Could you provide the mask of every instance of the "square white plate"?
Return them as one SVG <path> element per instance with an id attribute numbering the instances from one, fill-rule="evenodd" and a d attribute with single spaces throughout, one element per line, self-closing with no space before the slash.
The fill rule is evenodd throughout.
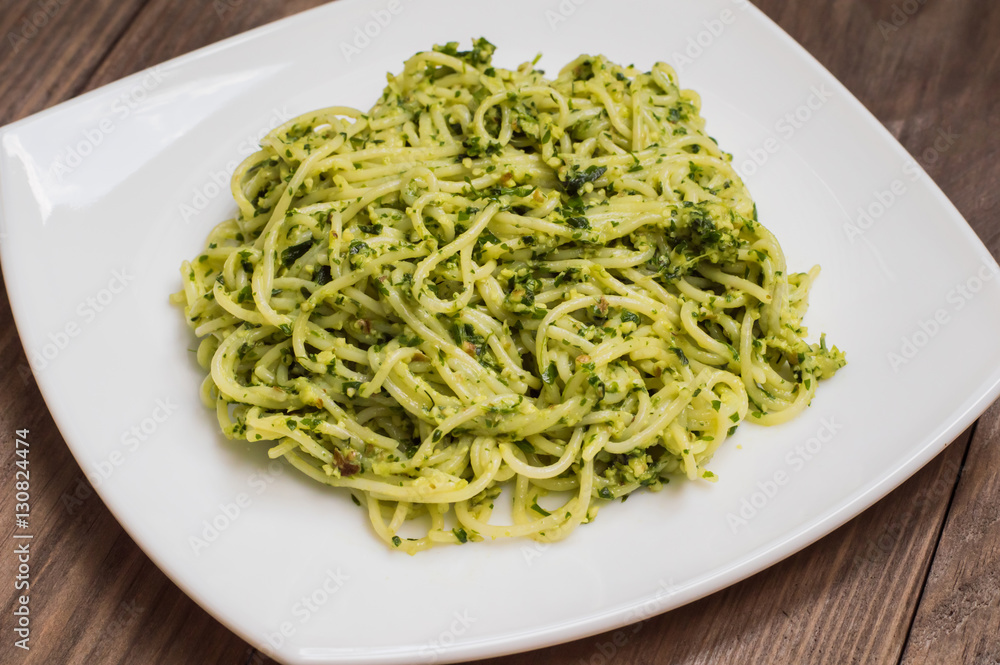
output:
<path id="1" fill-rule="evenodd" d="M 2 266 L 14 314 L 40 388 L 72 451 L 110 509 L 149 556 L 196 601 L 249 641 L 287 663 L 400 663 L 462 660 L 535 648 L 603 631 L 679 606 L 759 571 L 826 534 L 879 499 L 938 453 L 988 406 L 1000 389 L 1000 286 L 997 265 L 954 207 L 880 124 L 823 68 L 755 8 L 731 0 L 508 2 L 426 0 L 342 0 L 192 53 L 0 129 Z M 710 465 L 721 481 L 681 483 L 603 509 L 598 520 L 549 548 L 530 541 L 472 544 L 408 556 L 387 550 L 370 532 L 367 518 L 346 497 L 267 460 L 264 448 L 226 442 L 196 395 L 202 375 L 193 358 L 194 339 L 167 295 L 180 287 L 178 265 L 198 252 L 210 227 L 236 210 L 224 188 L 230 171 L 270 126 L 306 110 L 338 103 L 368 108 L 406 57 L 432 45 L 484 35 L 498 45 L 497 63 L 510 68 L 544 51 L 542 66 L 553 73 L 580 52 L 602 52 L 613 60 L 648 67 L 658 59 L 677 65 L 683 85 L 702 93 L 709 132 L 731 153 L 758 204 L 762 222 L 776 233 L 794 270 L 823 265 L 806 323 L 848 353 L 849 366 L 821 386 L 810 410 L 786 426 L 743 428 Z"/>

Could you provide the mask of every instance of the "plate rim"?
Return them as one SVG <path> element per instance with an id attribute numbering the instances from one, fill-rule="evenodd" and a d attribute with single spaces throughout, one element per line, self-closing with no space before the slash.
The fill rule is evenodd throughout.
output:
<path id="1" fill-rule="evenodd" d="M 805 522 L 806 526 L 784 532 L 783 536 L 745 554 L 740 561 L 711 571 L 670 594 L 670 602 L 642 617 L 650 618 L 716 593 L 776 564 L 825 537 L 878 502 L 938 456 L 1000 397 L 1000 366 L 981 384 L 969 390 L 966 399 L 923 438 L 908 457 L 896 460 L 887 472 Z M 436 662 L 454 662 L 475 658 L 497 657 L 556 645 L 621 628 L 638 620 L 628 614 L 659 599 L 655 593 L 556 624 L 458 643 L 442 651 Z M 403 647 L 326 650 L 331 656 L 307 655 L 298 649 L 271 648 L 257 635 L 246 631 L 225 612 L 214 610 L 212 599 L 203 596 L 185 582 L 161 552 L 138 537 L 132 524 L 120 517 L 117 504 L 107 501 L 103 485 L 92 488 L 122 528 L 159 570 L 205 611 L 260 652 L 288 663 L 339 663 L 348 658 L 357 663 L 410 663 L 415 651 Z M 743 5 L 769 34 L 794 51 L 824 83 L 831 84 L 869 129 L 875 130 L 898 158 L 915 162 L 922 175 L 923 187 L 948 211 L 945 221 L 950 231 L 961 234 L 964 245 L 975 250 L 995 272 L 1000 270 L 995 259 L 963 215 L 918 162 L 864 104 L 844 85 L 824 65 L 760 9 L 744 0 L 730 0 L 734 6 Z M 0 140 L 23 126 L 130 85 L 156 68 L 192 63 L 262 37 L 318 13 L 338 13 L 346 6 L 375 4 L 375 0 L 339 0 L 287 16 L 158 63 L 0 127 Z M 77 464 L 83 469 L 81 458 L 86 448 L 65 434 L 74 428 L 59 405 L 51 377 L 36 371 L 22 334 L 29 310 L 4 269 L 4 281 L 18 337 L 46 407 Z M 10 245 L 0 242 L 0 269 L 13 264 Z M 0 197 L 0 229 L 10 222 L 6 204 Z M 0 195 L 4 180 L 0 172 Z"/>

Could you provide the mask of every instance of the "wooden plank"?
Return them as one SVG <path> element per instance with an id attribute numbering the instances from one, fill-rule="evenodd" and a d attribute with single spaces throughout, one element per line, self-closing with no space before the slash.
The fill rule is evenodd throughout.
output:
<path id="1" fill-rule="evenodd" d="M 141 8 L 144 0 L 98 0 L 91 2 L 76 2 L 69 0 L 40 0 L 36 3 L 0 0 L 0 33 L 3 37 L 0 53 L 0 125 L 8 123 L 72 97 L 80 91 L 101 60 Z"/>
<path id="2" fill-rule="evenodd" d="M 1000 34 L 1000 5 L 982 5 L 973 13 L 959 3 L 930 3 L 913 17 L 927 23 L 912 26 L 925 48 L 911 48 L 906 60 L 915 71 L 932 71 L 913 106 L 922 110 L 920 118 L 923 127 L 942 127 L 957 137 L 953 147 L 943 152 L 937 149 L 948 142 L 942 138 L 936 148 L 926 130 L 916 149 L 911 149 L 952 199 L 996 257 L 1000 254 L 1000 190 L 989 184 L 1000 180 L 999 140 L 1000 120 L 992 110 L 1000 103 L 1000 59 L 996 47 Z M 925 665 L 941 663 L 1000 663 L 1000 509 L 1000 405 L 995 405 L 980 419 L 968 456 L 902 658 L 904 665 Z M 904 140 L 922 129 L 915 125 L 904 134 Z"/>
<path id="3" fill-rule="evenodd" d="M 2 621 L 7 636 L 0 644 L 0 662 L 9 663 L 28 655 L 35 662 L 71 662 L 54 655 L 73 646 L 85 625 L 69 620 L 91 594 L 82 592 L 98 579 L 92 574 L 76 575 L 77 557 L 94 545 L 88 539 L 88 527 L 94 520 L 80 521 L 77 528 L 66 529 L 65 513 L 59 505 L 60 490 L 79 470 L 54 425 L 32 379 L 4 292 L 0 297 L 0 439 L 3 443 L 0 454 L 6 477 L 13 478 L 15 467 L 14 429 L 29 429 L 32 509 L 28 529 L 18 533 L 33 535 L 31 566 L 32 611 L 35 617 L 51 612 L 48 621 L 34 624 L 36 641 L 44 634 L 50 647 L 38 658 L 15 648 L 10 615 Z M 5 0 L 0 3 L 0 34 L 3 38 L 0 62 L 0 124 L 7 124 L 79 93 L 101 60 L 142 6 L 142 0 L 75 3 L 56 2 L 28 3 Z M 3 531 L 7 545 L 0 550 L 0 570 L 18 570 L 12 535 L 17 526 L 5 519 Z M 15 513 L 13 486 L 5 481 L 0 508 L 6 516 Z M 4 594 L 4 606 L 12 609 L 18 592 L 11 583 Z M 105 510 L 90 517 L 113 522 Z M 53 589 L 62 594 L 53 601 Z M 48 661 L 45 653 L 54 654 Z"/>
<path id="4" fill-rule="evenodd" d="M 254 650 L 196 605 L 162 574 L 131 540 L 93 492 L 59 434 L 31 377 L 4 292 L 0 299 L 0 423 L 3 467 L 13 477 L 14 463 L 13 429 L 30 428 L 32 499 L 31 611 L 33 620 L 30 652 L 14 648 L 8 617 L 2 621 L 6 635 L 0 643 L 0 663 L 216 663 L 241 665 L 250 661 Z M 86 2 L 55 0 L 58 8 L 32 39 L 22 42 L 14 55 L 0 57 L 0 123 L 9 122 L 138 70 L 306 8 L 319 1 L 257 2 L 222 0 L 217 4 L 155 1 L 142 8 L 143 0 Z M 0 34 L 6 35 L 39 5 L 1 0 Z M 0 570 L 13 571 L 18 567 L 11 547 L 0 548 Z M 0 508 L 6 516 L 14 513 L 13 491 L 0 494 Z M 9 584 L 2 595 L 5 607 L 12 607 L 17 594 Z M 4 520 L 6 543 L 15 528 Z"/>
<path id="5" fill-rule="evenodd" d="M 1000 500 L 1000 403 L 997 403 L 980 419 L 923 594 L 902 661 L 903 665 L 935 665 L 939 663 L 971 663 L 994 664 L 1000 662 Z"/>
<path id="6" fill-rule="evenodd" d="M 902 2 L 898 0 L 839 0 L 824 6 L 822 11 L 803 11 L 797 4 L 773 0 L 754 0 L 756 4 L 775 20 L 836 76 L 889 129 L 951 199 L 995 255 L 1000 251 L 1000 225 L 995 212 L 1000 208 L 1000 189 L 992 186 L 1000 175 L 1000 116 L 994 112 L 1000 99 L 1000 57 L 996 45 L 1000 39 L 1000 4 L 961 0 L 946 2 Z"/>
<path id="7" fill-rule="evenodd" d="M 478 665 L 602 665 L 756 663 L 780 664 L 827 663 L 893 663 L 898 659 L 968 438 L 967 432 L 930 464 L 884 500 L 826 538 L 748 580 L 692 604 L 638 624 L 565 645 L 519 655 L 480 661 Z"/>
<path id="8" fill-rule="evenodd" d="M 210 2 L 188 3 L 175 0 L 150 0 L 90 81 L 88 87 L 97 87 L 172 58 L 262 25 L 322 4 L 325 0 L 214 0 Z"/>

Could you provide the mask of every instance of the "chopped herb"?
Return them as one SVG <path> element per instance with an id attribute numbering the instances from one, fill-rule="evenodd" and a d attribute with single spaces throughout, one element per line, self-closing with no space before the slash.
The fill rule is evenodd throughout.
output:
<path id="1" fill-rule="evenodd" d="M 316 283 L 320 285 L 324 285 L 331 281 L 332 277 L 331 272 L 331 267 L 327 265 L 321 265 L 313 272 L 313 278 Z"/>
<path id="2" fill-rule="evenodd" d="M 544 516 L 549 516 L 551 513 L 540 507 L 537 503 L 537 498 L 531 506 L 531 509 L 540 514 Z"/>
<path id="3" fill-rule="evenodd" d="M 677 347 L 671 347 L 670 350 L 677 355 L 683 365 L 686 366 L 689 364 L 689 360 L 681 349 Z"/>
<path id="4" fill-rule="evenodd" d="M 312 245 L 312 239 L 289 247 L 282 251 L 282 263 L 286 268 L 291 266 L 309 250 Z"/>
<path id="5" fill-rule="evenodd" d="M 591 183 L 602 177 L 607 170 L 607 167 L 591 165 L 586 170 L 582 171 L 574 170 L 575 171 L 563 184 L 566 191 L 570 196 L 577 196 L 586 183 Z"/>

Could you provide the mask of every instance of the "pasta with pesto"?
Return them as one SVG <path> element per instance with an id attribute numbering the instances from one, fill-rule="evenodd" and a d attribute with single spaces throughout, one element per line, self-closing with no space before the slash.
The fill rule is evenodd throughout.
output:
<path id="1" fill-rule="evenodd" d="M 385 543 L 411 554 L 434 545 L 510 536 L 554 542 L 594 518 L 600 505 L 644 487 L 656 489 L 673 477 L 715 480 L 705 464 L 744 420 L 768 426 L 790 420 L 810 403 L 818 384 L 846 363 L 837 347 L 806 341 L 803 322 L 810 286 L 820 270 L 790 274 L 777 239 L 758 221 L 756 207 L 726 153 L 705 133 L 698 94 L 679 88 L 675 71 L 659 62 L 646 73 L 596 56 L 581 55 L 550 80 L 530 62 L 510 71 L 492 65 L 493 45 L 480 38 L 468 52 L 451 43 L 412 56 L 368 112 L 336 106 L 304 114 L 274 129 L 232 175 L 232 193 L 239 213 L 211 231 L 202 254 L 182 267 L 183 290 L 173 296 L 200 340 L 197 359 L 208 371 L 201 392 L 228 437 L 266 443 L 270 452 L 321 483 L 349 489 Z M 491 514 L 504 486 L 512 516 L 499 525 Z"/>

